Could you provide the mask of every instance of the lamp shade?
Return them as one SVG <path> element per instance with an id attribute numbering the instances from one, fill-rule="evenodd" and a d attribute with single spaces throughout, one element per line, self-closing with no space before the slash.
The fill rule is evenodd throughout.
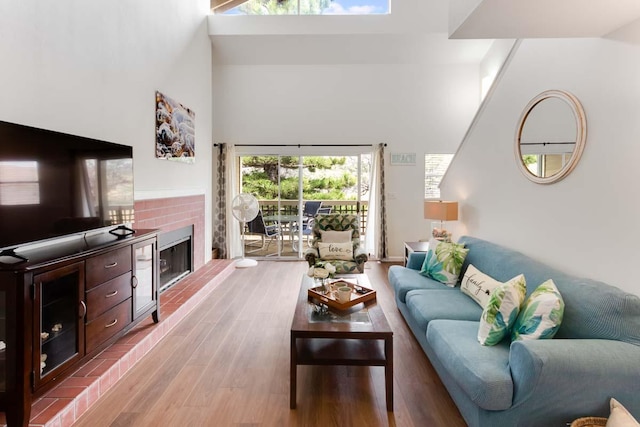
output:
<path id="1" fill-rule="evenodd" d="M 432 201 L 424 201 L 424 219 L 433 219 L 443 221 L 454 221 L 458 219 L 458 202 L 452 201 L 440 201 L 436 200 Z"/>

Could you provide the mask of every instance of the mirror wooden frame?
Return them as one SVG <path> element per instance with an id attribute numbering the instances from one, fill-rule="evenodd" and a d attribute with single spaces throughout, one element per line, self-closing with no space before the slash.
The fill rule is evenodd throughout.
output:
<path id="1" fill-rule="evenodd" d="M 516 161 L 522 173 L 530 180 L 539 184 L 549 184 L 557 182 L 561 180 L 569 174 L 576 166 L 583 152 L 586 141 L 587 128 L 586 125 L 586 116 L 583 107 L 577 98 L 569 92 L 558 90 L 549 90 L 541 93 L 532 99 L 524 109 L 517 126 L 515 138 L 515 151 Z M 575 147 L 569 160 L 557 173 L 547 177 L 541 177 L 534 174 L 530 171 L 522 160 L 521 145 L 522 132 L 527 119 L 534 108 L 543 101 L 551 98 L 556 98 L 560 99 L 568 104 L 572 111 L 576 122 L 576 140 Z"/>

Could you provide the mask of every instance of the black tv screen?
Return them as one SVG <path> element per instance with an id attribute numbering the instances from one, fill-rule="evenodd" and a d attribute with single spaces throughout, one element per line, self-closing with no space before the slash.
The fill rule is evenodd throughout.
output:
<path id="1" fill-rule="evenodd" d="M 133 192 L 133 169 L 132 148 L 128 146 L 0 121 L 0 249 L 13 248 L 29 243 L 106 227 L 110 227 L 133 222 L 134 197 Z"/>

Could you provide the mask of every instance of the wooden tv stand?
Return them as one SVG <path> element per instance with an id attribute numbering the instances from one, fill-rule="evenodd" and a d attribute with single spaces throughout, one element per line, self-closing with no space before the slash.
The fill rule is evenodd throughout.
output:
<path id="1" fill-rule="evenodd" d="M 11 264 L 7 257 L 1 257 L 0 270 L 0 410 L 6 411 L 7 427 L 28 427 L 33 397 L 40 396 L 63 380 L 84 362 L 93 357 L 149 315 L 158 323 L 159 317 L 157 234 L 155 230 L 136 230 L 132 236 L 120 237 L 104 233 L 64 241 L 19 253 L 28 260 Z"/>

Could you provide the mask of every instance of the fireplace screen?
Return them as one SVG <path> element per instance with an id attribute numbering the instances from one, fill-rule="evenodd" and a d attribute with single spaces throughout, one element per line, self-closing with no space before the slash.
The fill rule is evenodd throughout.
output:
<path id="1" fill-rule="evenodd" d="M 160 258 L 159 262 L 160 276 L 160 292 L 165 290 L 190 273 L 193 269 L 192 244 L 192 231 L 193 227 L 189 226 L 182 229 L 176 230 L 159 235 Z"/>

